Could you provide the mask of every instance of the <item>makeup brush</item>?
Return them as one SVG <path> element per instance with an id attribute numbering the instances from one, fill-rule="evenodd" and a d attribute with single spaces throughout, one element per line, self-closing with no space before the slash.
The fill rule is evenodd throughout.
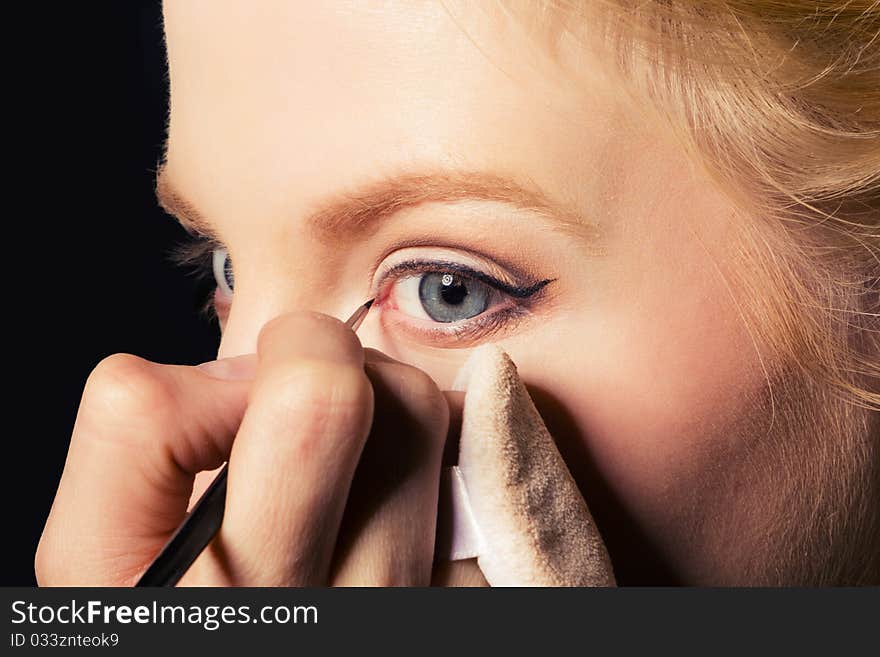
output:
<path id="1" fill-rule="evenodd" d="M 228 462 L 223 467 L 178 528 L 136 584 L 137 587 L 174 586 L 218 532 L 222 523 L 226 497 Z M 345 323 L 353 331 L 357 330 L 375 299 L 371 299 L 358 308 Z"/>

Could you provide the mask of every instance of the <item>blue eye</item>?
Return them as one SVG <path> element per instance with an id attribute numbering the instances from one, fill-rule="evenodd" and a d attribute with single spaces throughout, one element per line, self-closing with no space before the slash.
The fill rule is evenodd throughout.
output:
<path id="1" fill-rule="evenodd" d="M 447 323 L 465 320 L 481 314 L 489 307 L 492 294 L 492 290 L 485 284 L 450 273 L 429 272 L 419 277 L 418 296 L 422 309 L 434 321 Z"/>
<path id="2" fill-rule="evenodd" d="M 231 260 L 229 257 L 227 249 L 223 248 L 214 248 L 212 257 L 213 272 L 218 288 L 223 294 L 231 297 L 234 289 L 234 277 Z"/>
<path id="3" fill-rule="evenodd" d="M 459 344 L 486 334 L 494 326 L 498 328 L 508 319 L 523 315 L 525 311 L 537 301 L 543 288 L 555 279 L 545 279 L 523 285 L 516 285 L 502 281 L 493 276 L 453 261 L 427 260 L 414 259 L 398 263 L 387 270 L 381 278 L 379 288 L 386 281 L 390 281 L 388 296 L 390 307 L 395 307 L 404 315 L 436 326 L 432 329 L 410 326 L 409 330 L 422 332 L 437 340 L 449 337 Z"/>

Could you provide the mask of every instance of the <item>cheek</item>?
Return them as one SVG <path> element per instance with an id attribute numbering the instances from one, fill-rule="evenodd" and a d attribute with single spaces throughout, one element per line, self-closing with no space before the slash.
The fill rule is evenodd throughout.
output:
<path id="1" fill-rule="evenodd" d="M 588 501 L 612 497 L 638 524 L 673 534 L 681 530 L 682 514 L 698 514 L 705 505 L 692 502 L 712 488 L 708 468 L 733 447 L 724 429 L 747 410 L 743 406 L 766 383 L 756 349 L 724 282 L 714 266 L 697 256 L 689 263 L 685 252 L 674 259 L 675 266 L 646 275 L 637 281 L 619 276 L 618 294 L 594 297 L 543 331 L 536 331 L 528 345 L 508 349 Z M 643 271 L 633 263 L 625 271 Z"/>
<path id="2" fill-rule="evenodd" d="M 564 332 L 554 343 L 571 345 L 564 360 L 549 353 L 542 360 L 540 369 L 520 368 L 524 377 L 549 407 L 542 414 L 559 423 L 565 434 L 574 434 L 589 458 L 616 489 L 640 505 L 650 506 L 657 495 L 685 485 L 702 460 L 715 453 L 719 428 L 728 424 L 747 392 L 764 383 L 759 368 L 748 358 L 752 352 L 748 339 L 720 328 L 713 314 L 704 307 L 697 319 L 691 316 L 681 324 L 668 314 L 664 320 L 646 323 L 626 317 L 599 323 L 582 322 L 578 331 Z"/>
<path id="3" fill-rule="evenodd" d="M 740 438 L 724 429 L 745 413 L 744 401 L 765 384 L 760 368 L 755 366 L 750 340 L 729 319 L 723 307 L 711 309 L 703 305 L 700 313 L 660 313 L 658 321 L 646 322 L 629 313 L 601 321 L 584 317 L 528 345 L 529 354 L 508 349 L 597 522 L 620 575 L 630 582 L 673 581 L 698 565 L 709 551 L 712 533 L 719 520 L 711 514 L 733 508 L 718 482 L 725 478 L 717 469 L 732 466 L 735 460 L 727 457 L 741 449 Z"/>

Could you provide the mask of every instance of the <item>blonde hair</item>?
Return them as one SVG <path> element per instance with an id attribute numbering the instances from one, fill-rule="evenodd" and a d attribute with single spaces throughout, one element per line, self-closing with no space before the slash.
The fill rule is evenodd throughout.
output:
<path id="1" fill-rule="evenodd" d="M 561 49 L 566 37 L 582 42 L 599 37 L 612 45 L 620 70 L 638 92 L 647 95 L 685 147 L 749 217 L 760 220 L 747 237 L 750 267 L 761 266 L 764 274 L 739 280 L 755 331 L 763 331 L 763 343 L 788 356 L 811 378 L 824 381 L 850 402 L 880 410 L 880 1 L 728 0 L 589 0 L 546 0 L 542 4 L 531 0 L 522 6 L 533 28 L 543 29 L 544 42 Z M 768 282 L 766 288 L 747 289 Z"/>
<path id="2" fill-rule="evenodd" d="M 652 102 L 640 104 L 654 110 L 691 155 L 730 197 L 742 216 L 741 259 L 734 284 L 751 333 L 778 370 L 768 373 L 768 380 L 782 381 L 790 395 L 780 406 L 789 436 L 801 430 L 802 442 L 771 445 L 786 460 L 753 464 L 787 493 L 773 500 L 779 533 L 800 539 L 785 544 L 811 547 L 817 564 L 827 555 L 824 572 L 801 572 L 801 583 L 880 583 L 880 214 L 880 1 L 728 0 L 525 0 L 521 5 L 509 0 L 497 6 L 540 40 L 558 62 L 570 64 L 579 47 L 598 41 L 608 45 L 627 87 Z M 813 460 L 803 481 L 776 471 L 803 449 Z M 790 504 L 803 504 L 803 499 L 814 499 L 809 528 L 790 519 Z M 792 402 L 792 390 L 803 391 L 806 400 Z"/>

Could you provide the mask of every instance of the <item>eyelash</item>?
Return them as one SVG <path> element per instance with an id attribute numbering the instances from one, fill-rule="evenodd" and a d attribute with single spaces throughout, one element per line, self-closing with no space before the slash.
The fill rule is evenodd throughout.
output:
<path id="1" fill-rule="evenodd" d="M 457 322 L 447 324 L 447 329 L 442 322 L 436 328 L 426 329 L 409 327 L 408 330 L 430 338 L 458 342 L 463 342 L 486 337 L 530 314 L 531 307 L 542 298 L 547 285 L 557 279 L 545 279 L 524 285 L 511 284 L 457 262 L 444 260 L 409 259 L 396 264 L 384 271 L 376 286 L 378 298 L 383 296 L 390 285 L 404 278 L 431 273 L 455 273 L 464 278 L 482 283 L 512 299 L 516 303 L 501 310 Z M 211 236 L 191 235 L 189 239 L 173 248 L 171 259 L 175 264 L 191 270 L 199 280 L 214 280 L 212 259 L 214 250 L 226 247 Z M 212 293 L 200 309 L 203 313 L 214 319 L 219 319 Z"/>
<path id="2" fill-rule="evenodd" d="M 211 292 L 198 306 L 198 312 L 211 320 L 220 320 L 215 303 L 216 285 L 213 272 L 213 253 L 215 249 L 224 248 L 220 242 L 209 236 L 197 234 L 191 234 L 179 244 L 172 247 L 169 257 L 172 263 L 183 268 L 201 284 L 212 283 Z"/>

